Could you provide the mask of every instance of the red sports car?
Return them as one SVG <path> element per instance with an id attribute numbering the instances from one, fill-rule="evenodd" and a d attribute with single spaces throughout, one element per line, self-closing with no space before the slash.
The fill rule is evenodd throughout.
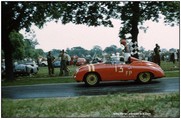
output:
<path id="1" fill-rule="evenodd" d="M 97 85 L 101 81 L 116 81 L 123 80 L 121 81 L 134 80 L 143 83 L 147 83 L 149 82 L 153 79 L 164 77 L 165 75 L 161 67 L 156 64 L 152 62 L 141 60 L 131 57 L 129 59 L 129 63 L 124 63 L 124 61 L 118 60 L 113 60 L 107 61 L 103 63 L 95 64 L 90 64 L 79 67 L 74 75 L 75 80 L 78 82 L 85 82 L 86 85 L 93 86 Z"/>

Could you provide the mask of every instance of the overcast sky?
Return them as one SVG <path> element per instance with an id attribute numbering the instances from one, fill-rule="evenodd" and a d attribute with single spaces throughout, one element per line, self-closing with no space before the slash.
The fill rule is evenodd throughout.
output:
<path id="1" fill-rule="evenodd" d="M 115 45 L 120 48 L 119 40 L 121 39 L 118 36 L 119 30 L 121 25 L 119 20 L 115 20 L 113 21 L 114 27 L 112 28 L 102 26 L 96 27 L 89 27 L 85 25 L 75 25 L 71 23 L 64 25 L 60 23 L 51 22 L 46 24 L 43 28 L 44 29 L 39 29 L 33 25 L 32 29 L 34 29 L 36 36 L 36 38 L 39 43 L 40 44 L 36 47 L 42 49 L 46 52 L 51 50 L 54 49 L 60 49 L 60 50 L 79 46 L 84 48 L 88 50 L 92 49 L 95 45 L 101 46 L 103 50 L 107 47 L 112 46 L 110 45 Z M 138 31 L 140 32 L 138 38 L 138 43 L 139 47 L 142 46 L 148 50 L 152 50 L 155 46 L 156 42 L 157 43 L 159 44 L 161 48 L 165 48 L 169 50 L 171 48 L 179 48 L 179 26 L 172 27 L 168 26 L 165 26 L 163 22 L 156 23 L 151 21 L 145 22 L 145 26 L 148 26 L 149 28 L 145 34 L 142 30 Z M 24 30 L 20 32 L 24 34 Z"/>

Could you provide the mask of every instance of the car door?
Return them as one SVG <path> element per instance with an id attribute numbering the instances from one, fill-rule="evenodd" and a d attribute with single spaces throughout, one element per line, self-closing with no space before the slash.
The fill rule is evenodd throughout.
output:
<path id="1" fill-rule="evenodd" d="M 130 78 L 132 74 L 132 67 L 130 65 L 124 64 L 104 64 L 100 66 L 102 67 L 101 68 L 99 67 L 100 68 L 95 70 L 100 74 L 102 81 L 111 80 L 126 80 L 130 79 Z"/>
<path id="2" fill-rule="evenodd" d="M 116 80 L 126 80 L 131 79 L 131 78 L 133 72 L 132 71 L 132 67 L 128 64 L 115 64 L 114 69 L 114 76 Z"/>

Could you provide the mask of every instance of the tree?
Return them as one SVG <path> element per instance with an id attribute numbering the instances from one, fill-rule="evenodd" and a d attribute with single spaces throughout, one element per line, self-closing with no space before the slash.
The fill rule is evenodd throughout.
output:
<path id="1" fill-rule="evenodd" d="M 41 49 L 36 49 L 35 51 L 37 52 L 38 56 L 45 56 L 45 54 L 43 50 Z"/>
<path id="2" fill-rule="evenodd" d="M 12 57 L 13 51 L 13 44 L 10 39 L 9 36 L 10 34 L 13 30 L 17 32 L 21 29 L 25 27 L 28 28 L 31 24 L 32 20 L 30 20 L 31 18 L 31 14 L 32 14 L 34 10 L 33 11 L 33 6 L 26 7 L 30 3 L 26 3 L 24 4 L 20 2 L 2 2 L 2 17 L 1 15 L 2 21 L 2 48 L 4 52 L 5 56 L 6 75 L 6 79 L 9 80 L 14 80 L 13 69 L 13 61 Z M 30 9 L 31 7 L 31 11 Z"/>
<path id="3" fill-rule="evenodd" d="M 114 55 L 117 51 L 117 46 L 113 45 L 109 46 L 111 47 L 107 47 L 104 49 L 104 53 L 105 52 L 109 54 L 113 54 L 114 52 Z"/>
<path id="4" fill-rule="evenodd" d="M 90 50 L 90 55 L 93 56 L 95 55 L 99 57 L 102 56 L 102 48 L 100 46 L 96 45 Z"/>
<path id="5" fill-rule="evenodd" d="M 25 48 L 24 49 L 25 53 L 25 57 L 28 58 L 32 58 L 37 59 L 38 55 L 38 51 L 37 53 L 35 47 L 38 43 L 37 41 L 34 41 L 30 39 L 24 39 Z"/>
<path id="6" fill-rule="evenodd" d="M 12 55 L 13 55 L 13 59 L 18 60 L 19 60 L 23 59 L 25 55 L 24 49 L 25 47 L 24 42 L 23 38 L 24 39 L 22 34 L 15 32 L 17 31 L 12 31 L 9 36 L 10 40 L 12 44 L 12 47 L 13 51 L 14 51 Z"/>
<path id="7" fill-rule="evenodd" d="M 56 57 L 59 57 L 60 55 L 61 50 L 56 49 L 52 49 L 51 52 L 52 55 Z"/>
<path id="8" fill-rule="evenodd" d="M 165 20 L 166 22 L 179 21 L 179 1 L 175 2 L 176 1 L 162 2 L 123 2 L 113 1 L 109 2 L 109 1 L 98 2 L 94 1 L 90 2 L 91 1 L 76 2 L 78 1 L 68 2 L 63 1 L 57 2 L 35 2 L 31 1 L 27 2 L 15 2 L 3 1 L 1 5 L 2 5 L 2 16 L 1 14 L 2 22 L 2 48 L 5 54 L 6 76 L 6 80 L 13 80 L 14 78 L 13 74 L 12 55 L 13 50 L 12 48 L 12 44 L 9 38 L 9 35 L 14 29 L 17 33 L 20 29 L 24 28 L 28 31 L 30 31 L 30 27 L 33 23 L 41 29 L 45 23 L 55 19 L 55 22 L 61 21 L 64 24 L 71 22 L 77 24 L 85 24 L 89 26 L 97 26 L 102 25 L 106 26 L 113 27 L 111 20 L 111 18 L 114 18 L 122 20 L 124 24 L 120 31 L 120 37 L 127 33 L 131 33 L 132 41 L 137 43 L 137 36 L 139 32 L 138 25 L 144 21 L 149 20 L 158 20 L 159 13 L 160 14 L 166 15 Z"/>
<path id="9" fill-rule="evenodd" d="M 179 24 L 180 16 L 180 5 L 179 1 L 164 1 L 158 2 L 160 1 L 156 1 L 146 2 L 148 1 L 143 2 L 137 1 L 133 1 L 135 2 L 124 2 L 124 5 L 120 8 L 121 14 L 120 18 L 121 18 L 123 26 L 124 27 L 121 27 L 119 35 L 120 37 L 124 38 L 126 37 L 125 34 L 131 34 L 131 38 L 133 43 L 135 43 L 135 47 L 138 48 L 138 45 L 134 42 L 138 42 L 138 41 L 137 37 L 139 33 L 139 29 L 138 26 L 143 25 L 144 21 L 150 20 L 158 22 L 159 20 L 159 15 L 161 15 L 161 14 L 165 16 L 164 21 L 172 26 L 175 24 L 177 25 Z M 137 53 L 133 54 L 134 57 L 138 57 L 138 53 L 136 52 Z M 138 49 L 135 49 L 135 51 L 138 51 Z M 145 29 L 147 28 L 141 27 Z"/>
<path id="10" fill-rule="evenodd" d="M 69 55 L 71 56 L 75 56 L 76 55 L 80 57 L 85 57 L 88 53 L 89 52 L 85 49 L 79 46 L 80 47 L 75 47 L 71 48 L 70 52 L 69 50 Z"/>
<path id="11" fill-rule="evenodd" d="M 12 44 L 9 38 L 10 33 L 14 30 L 17 32 L 25 27 L 27 31 L 30 31 L 30 27 L 33 23 L 40 28 L 42 28 L 45 23 L 55 19 L 57 23 L 59 19 L 64 24 L 71 22 L 75 23 L 76 24 L 84 24 L 97 26 L 98 25 L 103 24 L 107 26 L 111 24 L 110 20 L 102 16 L 104 15 L 97 15 L 100 14 L 100 11 L 95 9 L 99 7 L 100 2 L 35 2 L 31 1 L 27 2 L 18 1 L 20 2 L 3 1 L 1 5 L 2 5 L 2 16 L 1 14 L 2 22 L 2 48 L 4 52 L 5 57 L 6 73 L 6 79 L 9 80 L 14 80 L 13 69 L 13 63 L 12 54 L 13 50 L 12 48 Z M 101 8 L 104 13 L 108 10 Z M 82 14 L 83 12 L 84 16 L 82 18 Z"/>

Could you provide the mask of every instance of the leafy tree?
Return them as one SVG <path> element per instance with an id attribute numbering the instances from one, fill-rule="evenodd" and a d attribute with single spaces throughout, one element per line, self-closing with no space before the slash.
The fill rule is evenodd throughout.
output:
<path id="1" fill-rule="evenodd" d="M 53 56 L 58 57 L 59 57 L 60 53 L 61 50 L 53 49 L 52 48 L 51 52 Z"/>
<path id="2" fill-rule="evenodd" d="M 24 39 L 25 48 L 24 49 L 25 53 L 25 57 L 28 58 L 35 58 L 36 60 L 37 56 L 37 53 L 35 49 L 35 44 L 37 44 L 33 41 L 29 39 Z"/>
<path id="3" fill-rule="evenodd" d="M 9 37 L 12 44 L 13 54 L 13 59 L 19 60 L 23 59 L 25 54 L 24 50 L 25 46 L 24 44 L 23 35 L 13 30 L 10 34 Z"/>
<path id="4" fill-rule="evenodd" d="M 35 49 L 35 47 L 38 43 L 39 42 L 28 39 L 24 39 L 23 35 L 15 31 L 12 31 L 10 34 L 9 38 L 10 38 L 12 44 L 13 52 L 13 59 L 16 60 L 22 60 L 24 58 L 32 58 L 37 59 L 40 52 L 37 52 L 39 51 Z M 42 52 L 41 53 L 42 55 Z"/>
<path id="5" fill-rule="evenodd" d="M 113 45 L 109 46 L 111 47 L 107 47 L 104 49 L 104 53 L 105 52 L 109 54 L 115 53 L 114 54 L 117 52 L 117 46 Z"/>
<path id="6" fill-rule="evenodd" d="M 90 51 L 90 55 L 93 56 L 95 55 L 99 57 L 102 56 L 102 48 L 99 46 L 97 45 L 93 47 Z"/>
<path id="7" fill-rule="evenodd" d="M 66 51 L 69 55 L 71 51 L 71 49 L 69 48 L 67 48 Z"/>
<path id="8" fill-rule="evenodd" d="M 68 52 L 71 53 L 68 55 L 72 56 L 77 55 L 79 57 L 84 57 L 88 54 L 88 50 L 85 49 L 81 47 L 75 47 L 71 48 L 72 49 Z"/>
<path id="9" fill-rule="evenodd" d="M 180 3 L 177 1 L 150 1 L 152 2 L 148 1 L 143 2 L 137 1 L 132 2 L 130 1 L 131 2 L 126 2 L 122 3 L 125 4 L 120 8 L 121 14 L 120 18 L 121 18 L 123 26 L 124 27 L 121 27 L 119 35 L 120 37 L 124 38 L 126 37 L 125 34 L 131 34 L 131 38 L 133 43 L 138 42 L 137 37 L 139 33 L 139 28 L 137 27 L 143 25 L 144 21 L 150 20 L 158 22 L 161 14 L 165 16 L 164 20 L 165 22 L 166 23 L 171 25 L 172 27 L 175 23 L 177 25 L 179 24 L 180 16 Z M 138 54 L 134 54 L 133 56 L 138 58 Z M 143 29 L 147 29 L 143 26 L 142 27 Z"/>
<path id="10" fill-rule="evenodd" d="M 35 51 L 37 52 L 38 56 L 45 56 L 45 54 L 43 50 L 41 49 L 36 49 Z"/>

